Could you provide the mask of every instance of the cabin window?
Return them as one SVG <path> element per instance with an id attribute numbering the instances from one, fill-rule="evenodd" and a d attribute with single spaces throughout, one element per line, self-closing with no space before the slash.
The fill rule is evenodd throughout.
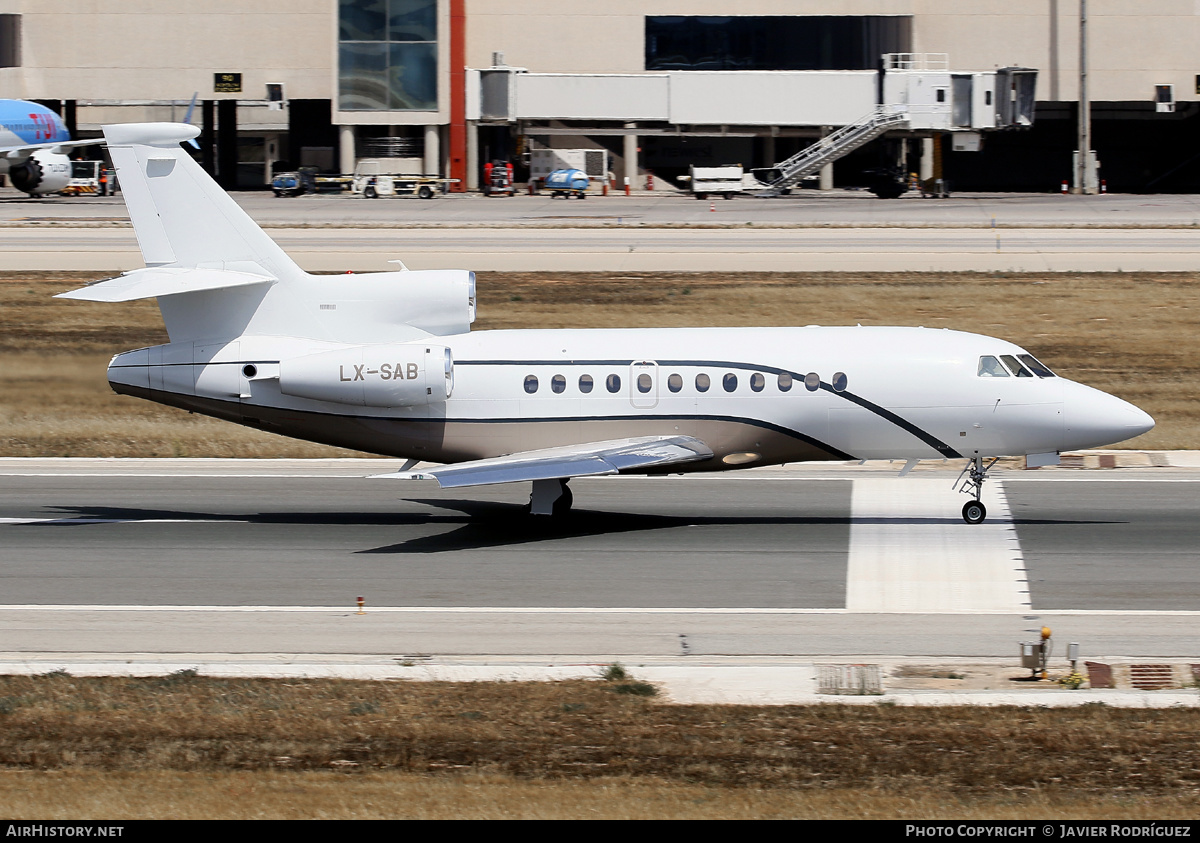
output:
<path id="1" fill-rule="evenodd" d="M 668 388 L 672 393 L 676 393 L 680 392 L 683 386 L 683 380 L 681 375 L 677 374 L 673 374 L 668 377 L 667 384 Z"/>
<path id="2" fill-rule="evenodd" d="M 640 393 L 645 394 L 651 391 L 653 384 L 651 376 L 647 373 L 643 373 L 638 375 L 636 383 L 637 388 Z"/>
<path id="3" fill-rule="evenodd" d="M 981 356 L 979 360 L 977 373 L 979 377 L 1009 377 L 1008 371 L 1002 366 L 997 358 L 993 356 Z"/>
<path id="4" fill-rule="evenodd" d="M 1050 378 L 1057 377 L 1051 370 L 1030 354 L 1022 354 L 1017 356 L 1024 363 L 1040 378 Z"/>
<path id="5" fill-rule="evenodd" d="M 1001 355 L 1001 358 L 1008 368 L 1016 377 L 1021 378 L 1023 377 L 1028 378 L 1033 377 L 1029 370 L 1024 367 L 1013 355 Z"/>
<path id="6" fill-rule="evenodd" d="M 762 392 L 765 386 L 765 378 L 763 374 L 759 373 L 755 373 L 751 376 L 750 383 L 750 388 L 755 392 Z"/>
<path id="7" fill-rule="evenodd" d="M 592 391 L 594 384 L 592 376 L 585 374 L 580 376 L 579 383 L 579 388 L 582 393 L 586 394 Z"/>
<path id="8" fill-rule="evenodd" d="M 533 375 L 529 375 L 525 377 L 524 384 L 524 388 L 527 393 L 532 394 L 536 393 L 539 385 L 537 376 Z"/>
<path id="9" fill-rule="evenodd" d="M 844 392 L 848 384 L 848 379 L 845 373 L 841 372 L 836 372 L 831 381 L 832 388 L 836 392 Z"/>
<path id="10" fill-rule="evenodd" d="M 737 375 L 733 373 L 728 373 L 723 376 L 722 386 L 726 392 L 731 393 L 737 389 L 738 381 Z"/>
<path id="11" fill-rule="evenodd" d="M 620 391 L 621 387 L 621 379 L 619 375 L 611 374 L 606 378 L 606 387 L 609 392 L 614 394 Z"/>
<path id="12" fill-rule="evenodd" d="M 696 376 L 696 387 L 697 391 L 703 393 L 708 391 L 711 384 L 710 378 L 707 374 L 701 373 Z"/>
<path id="13" fill-rule="evenodd" d="M 807 390 L 811 391 L 815 391 L 819 389 L 821 382 L 820 376 L 814 372 L 809 372 L 804 379 L 804 383 Z"/>
<path id="14" fill-rule="evenodd" d="M 793 378 L 791 374 L 787 372 L 779 373 L 778 380 L 778 387 L 781 392 L 789 392 L 793 385 Z"/>
<path id="15" fill-rule="evenodd" d="M 564 393 L 566 386 L 566 377 L 560 374 L 552 377 L 551 386 L 552 392 L 559 394 Z"/>

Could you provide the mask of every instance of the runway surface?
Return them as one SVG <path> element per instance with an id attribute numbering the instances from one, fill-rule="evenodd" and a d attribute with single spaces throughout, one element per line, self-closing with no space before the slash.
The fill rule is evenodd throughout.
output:
<path id="1" fill-rule="evenodd" d="M 460 268 L 501 271 L 1182 271 L 1200 266 L 1200 233 L 1185 229 L 1018 229 L 946 228 L 671 229 L 616 226 L 602 229 L 389 228 L 275 228 L 268 233 L 307 271 L 388 271 L 396 268 L 387 261 L 401 259 L 411 269 Z M 131 228 L 0 228 L 0 270 L 80 270 L 115 273 L 144 266 Z"/>
<path id="2" fill-rule="evenodd" d="M 1009 656 L 1045 623 L 1063 640 L 1080 641 L 1087 657 L 1188 658 L 1200 651 L 1200 473 L 1183 469 L 1006 473 L 988 486 L 989 523 L 975 528 L 960 521 L 952 471 L 918 471 L 903 480 L 882 471 L 818 466 L 707 477 L 581 479 L 574 482 L 576 513 L 561 526 L 521 515 L 528 490 L 520 486 L 441 491 L 434 483 L 365 479 L 380 463 L 339 462 L 337 471 L 263 473 L 242 463 L 168 461 L 130 470 L 122 461 L 47 461 L 43 470 L 15 460 L 0 465 L 0 624 L 6 653 L 270 653 L 614 656 Z M 359 595 L 366 601 L 366 615 L 354 612 Z"/>
<path id="3" fill-rule="evenodd" d="M 1200 224 L 1200 196 L 1181 194 L 1115 194 L 1065 197 L 1057 193 L 963 193 L 939 200 L 921 199 L 915 192 L 896 200 L 879 200 L 867 191 L 839 189 L 828 191 L 804 189 L 784 198 L 762 199 L 746 196 L 730 201 L 698 201 L 684 193 L 639 191 L 630 195 L 593 196 L 586 201 L 560 201 L 546 195 L 488 199 L 477 194 L 452 195 L 425 202 L 410 198 L 371 200 L 347 194 L 308 195 L 297 198 L 276 198 L 268 191 L 238 191 L 231 195 L 254 220 L 272 227 L 438 226 L 455 227 L 488 226 L 521 227 L 570 226 L 576 227 L 637 226 L 732 226 L 967 227 L 1195 227 Z M 0 188 L 0 225 L 25 227 L 64 224 L 98 226 L 128 224 L 122 196 L 47 197 L 33 200 L 12 188 Z"/>

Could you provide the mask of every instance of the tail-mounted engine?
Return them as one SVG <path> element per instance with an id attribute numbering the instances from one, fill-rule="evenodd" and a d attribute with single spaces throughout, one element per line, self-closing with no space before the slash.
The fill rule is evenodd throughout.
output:
<path id="1" fill-rule="evenodd" d="M 40 195 L 58 192 L 67 186 L 71 177 L 71 163 L 67 155 L 45 150 L 35 152 L 21 164 L 10 165 L 9 176 L 14 187 L 31 195 Z"/>
<path id="2" fill-rule="evenodd" d="M 281 361 L 279 372 L 280 392 L 290 396 L 352 405 L 384 408 L 425 405 L 444 402 L 453 391 L 453 363 L 450 349 L 442 346 L 415 344 L 355 346 Z"/>

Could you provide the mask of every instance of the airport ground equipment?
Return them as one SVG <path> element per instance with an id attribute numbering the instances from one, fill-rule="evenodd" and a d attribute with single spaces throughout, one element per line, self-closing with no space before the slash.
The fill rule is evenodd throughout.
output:
<path id="1" fill-rule="evenodd" d="M 1021 653 L 1021 666 L 1031 670 L 1030 680 L 1045 679 L 1047 675 L 1048 663 L 1052 650 L 1051 628 L 1043 626 L 1040 631 L 1040 642 L 1024 642 L 1020 643 Z"/>
<path id="2" fill-rule="evenodd" d="M 553 198 L 563 197 L 568 199 L 574 196 L 585 200 L 590 182 L 588 176 L 579 169 L 560 169 L 549 173 L 544 180 L 544 189 L 552 194 Z"/>
<path id="3" fill-rule="evenodd" d="M 272 189 L 276 197 L 293 197 L 308 193 L 341 192 L 351 187 L 354 177 L 342 175 L 323 175 L 318 173 L 315 167 L 303 167 L 296 171 L 288 171 L 277 173 L 272 180 Z"/>
<path id="4" fill-rule="evenodd" d="M 775 197 L 796 186 L 800 180 L 817 172 L 824 166 L 844 156 L 890 130 L 909 128 L 910 122 L 907 110 L 891 110 L 885 106 L 878 106 L 855 123 L 844 126 L 776 165 L 780 173 L 779 177 L 757 195 L 761 197 Z"/>
<path id="5" fill-rule="evenodd" d="M 405 196 L 415 196 L 421 199 L 429 199 L 448 193 L 449 185 L 459 180 L 430 176 L 377 175 L 379 176 L 356 177 L 353 192 L 360 193 L 366 198 L 372 199 L 382 197 Z"/>
<path id="6" fill-rule="evenodd" d="M 100 193 L 101 177 L 104 167 L 104 161 L 76 160 L 71 162 L 71 176 L 67 185 L 59 192 L 63 195 L 94 195 Z"/>
<path id="7" fill-rule="evenodd" d="M 704 200 L 711 195 L 720 195 L 728 200 L 743 192 L 743 169 L 740 164 L 711 167 L 690 166 L 689 171 L 689 180 L 692 192 L 696 199 Z"/>
<path id="8" fill-rule="evenodd" d="M 497 160 L 485 165 L 485 178 L 483 188 L 484 196 L 512 196 L 516 193 L 513 178 L 513 167 L 511 163 Z"/>
<path id="9" fill-rule="evenodd" d="M 315 182 L 312 174 L 299 171 L 287 171 L 274 174 L 272 182 L 272 189 L 276 197 L 292 197 L 302 195 L 309 192 L 315 192 Z"/>
<path id="10" fill-rule="evenodd" d="M 608 150 L 602 149 L 554 149 L 534 149 L 529 151 L 530 182 L 539 182 L 555 171 L 569 169 L 582 171 L 589 179 L 603 182 L 607 180 L 610 167 Z"/>

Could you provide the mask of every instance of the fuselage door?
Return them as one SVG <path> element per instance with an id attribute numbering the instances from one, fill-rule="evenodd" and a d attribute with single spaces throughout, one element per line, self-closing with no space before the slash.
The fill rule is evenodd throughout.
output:
<path id="1" fill-rule="evenodd" d="M 652 361 L 638 361 L 631 364 L 630 375 L 630 399 L 633 407 L 639 409 L 652 409 L 658 404 L 658 380 L 657 363 Z"/>

